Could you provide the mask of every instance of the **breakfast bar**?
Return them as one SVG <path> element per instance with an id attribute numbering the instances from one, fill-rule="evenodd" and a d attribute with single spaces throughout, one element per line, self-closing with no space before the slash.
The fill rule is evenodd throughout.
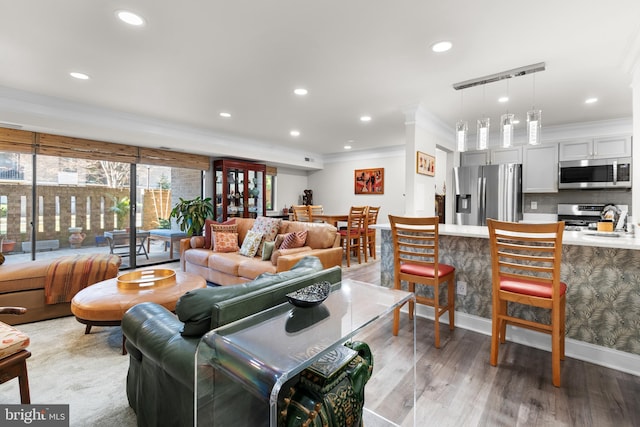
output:
<path id="1" fill-rule="evenodd" d="M 624 233 L 614 234 L 598 234 L 581 231 L 564 231 L 561 279 L 568 284 L 567 294 L 566 337 L 571 339 L 640 356 L 640 237 Z M 462 282 L 466 283 L 466 295 L 456 295 L 456 312 L 484 318 L 491 322 L 491 264 L 488 227 L 475 226 L 439 224 L 439 257 L 441 262 L 453 265 L 456 269 L 456 281 L 458 285 Z M 381 285 L 393 288 L 393 248 L 389 224 L 380 224 L 375 227 L 381 230 Z M 512 309 L 531 319 L 547 321 L 548 311 L 513 304 Z"/>

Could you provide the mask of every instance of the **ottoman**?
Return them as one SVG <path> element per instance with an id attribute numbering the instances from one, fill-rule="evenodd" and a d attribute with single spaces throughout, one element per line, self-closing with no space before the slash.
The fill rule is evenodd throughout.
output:
<path id="1" fill-rule="evenodd" d="M 143 277 L 160 277 L 158 271 L 175 273 L 173 277 L 162 280 L 136 281 L 122 281 L 124 275 L 97 283 L 82 290 L 76 294 L 71 303 L 71 311 L 79 322 L 86 325 L 85 334 L 89 334 L 92 326 L 119 326 L 124 314 L 128 309 L 141 302 L 153 302 L 161 305 L 171 311 L 175 311 L 177 300 L 188 291 L 207 287 L 205 279 L 197 275 L 173 270 L 143 270 L 135 273 Z M 125 354 L 124 343 L 123 341 L 123 354 Z"/>

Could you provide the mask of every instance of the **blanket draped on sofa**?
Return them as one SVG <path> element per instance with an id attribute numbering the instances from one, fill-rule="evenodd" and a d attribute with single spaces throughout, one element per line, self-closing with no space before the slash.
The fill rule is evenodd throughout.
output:
<path id="1" fill-rule="evenodd" d="M 71 257 L 63 257 L 52 262 L 47 269 L 45 285 L 45 302 L 48 304 L 55 304 L 65 302 L 70 302 L 74 295 L 82 289 L 92 284 L 114 277 L 114 272 L 110 271 L 109 265 L 117 255 L 105 254 L 93 254 L 89 255 L 78 255 Z"/>

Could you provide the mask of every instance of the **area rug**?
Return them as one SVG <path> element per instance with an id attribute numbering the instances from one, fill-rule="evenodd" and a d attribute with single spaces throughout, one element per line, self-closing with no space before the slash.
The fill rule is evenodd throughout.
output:
<path id="1" fill-rule="evenodd" d="M 29 349 L 32 355 L 27 361 L 31 399 L 33 404 L 69 404 L 70 426 L 105 427 L 122 426 L 120 427 L 136 426 L 136 418 L 127 401 L 125 384 L 129 357 L 121 355 L 122 335 L 120 327 L 93 327 L 90 335 L 84 335 L 85 326 L 77 322 L 73 316 L 15 326 L 30 336 L 31 342 Z M 18 381 L 15 379 L 0 385 L 0 402 L 8 404 L 20 404 Z"/>

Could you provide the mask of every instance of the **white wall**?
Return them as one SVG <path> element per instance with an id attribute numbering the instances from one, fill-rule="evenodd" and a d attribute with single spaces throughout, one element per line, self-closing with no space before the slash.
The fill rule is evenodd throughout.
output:
<path id="1" fill-rule="evenodd" d="M 387 214 L 404 215 L 405 197 L 405 184 L 404 180 L 405 166 L 404 147 L 380 150 L 376 153 L 351 153 L 324 160 L 324 170 L 309 172 L 308 187 L 314 191 L 314 203 L 323 205 L 325 213 L 336 214 L 348 213 L 351 206 L 380 206 L 381 210 L 378 218 L 378 223 L 388 223 Z M 384 168 L 384 195 L 354 194 L 354 169 Z"/>
<path id="2" fill-rule="evenodd" d="M 302 203 L 303 190 L 311 188 L 308 183 L 308 172 L 303 170 L 289 169 L 278 166 L 276 182 L 276 198 L 274 207 L 276 211 L 281 212 L 283 207 L 298 204 Z M 314 191 L 314 203 L 316 203 L 315 189 Z"/>

